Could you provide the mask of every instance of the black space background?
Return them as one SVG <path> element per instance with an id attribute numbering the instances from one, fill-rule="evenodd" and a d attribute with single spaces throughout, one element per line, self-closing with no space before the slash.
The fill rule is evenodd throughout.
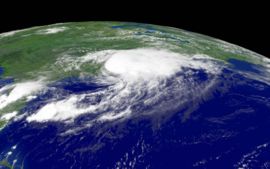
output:
<path id="1" fill-rule="evenodd" d="M 205 2 L 197 4 L 200 1 L 189 1 L 188 4 L 183 1 L 174 2 L 164 1 L 157 1 L 146 3 L 146 1 L 142 2 L 136 1 L 125 1 L 121 2 L 111 1 L 86 1 L 82 2 L 76 1 L 51 1 L 34 1 L 29 3 L 18 1 L 11 1 L 7 4 L 0 5 L 0 32 L 3 32 L 35 26 L 61 22 L 82 21 L 124 21 L 148 23 L 175 27 L 211 36 L 242 46 L 268 57 L 270 57 L 269 43 L 270 31 L 269 23 L 270 21 L 270 7 L 267 3 L 263 4 L 259 1 L 254 3 L 247 3 L 247 1 L 237 4 L 233 2 L 222 3 L 221 1 L 206 4 Z"/>

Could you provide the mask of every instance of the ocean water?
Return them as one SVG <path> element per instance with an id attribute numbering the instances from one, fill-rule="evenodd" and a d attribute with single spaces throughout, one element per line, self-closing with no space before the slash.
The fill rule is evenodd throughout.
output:
<path id="1" fill-rule="evenodd" d="M 133 119 L 129 119 L 116 123 L 112 122 L 96 124 L 90 127 L 75 131 L 69 134 L 61 135 L 69 129 L 78 127 L 96 117 L 93 115 L 87 115 L 80 117 L 70 124 L 56 122 L 38 123 L 27 123 L 24 118 L 10 123 L 0 134 L 0 155 L 1 159 L 8 156 L 7 160 L 11 163 L 16 159 L 15 168 L 40 168 L 112 168 L 180 168 L 227 168 L 239 168 L 245 166 L 253 168 L 269 165 L 269 150 L 270 136 L 268 132 L 270 125 L 270 85 L 239 74 L 232 69 L 224 69 L 222 73 L 218 78 L 219 82 L 213 92 L 200 100 L 196 107 L 192 101 L 179 111 L 174 113 L 168 118 L 157 118 L 158 114 L 148 117 L 137 117 Z M 49 90 L 28 103 L 22 112 L 34 112 L 52 98 L 60 99 L 74 93 L 80 93 L 100 90 L 109 86 L 99 84 L 93 80 L 89 79 L 85 81 L 75 78 L 69 78 L 52 84 L 57 90 Z M 206 73 L 198 72 L 194 78 L 198 81 L 207 81 Z M 256 73 L 250 65 L 245 65 L 239 69 Z M 238 67 L 241 62 L 231 61 Z M 8 155 L 8 151 L 13 153 Z M 16 145 L 15 149 L 11 148 Z"/>

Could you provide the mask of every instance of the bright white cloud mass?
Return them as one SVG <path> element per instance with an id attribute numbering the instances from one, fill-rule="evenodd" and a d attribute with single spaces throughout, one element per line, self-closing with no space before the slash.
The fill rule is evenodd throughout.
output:
<path id="1" fill-rule="evenodd" d="M 0 110 L 7 106 L 8 105 L 16 101 L 32 94 L 39 91 L 40 90 L 44 87 L 43 83 L 40 81 L 29 81 L 27 82 L 17 83 L 17 84 L 6 86 L 0 89 Z"/>
<path id="2" fill-rule="evenodd" d="M 67 28 L 65 27 L 53 27 L 55 28 L 50 28 L 39 31 L 38 34 L 53 34 L 65 31 Z"/>
<path id="3" fill-rule="evenodd" d="M 198 95 L 203 90 L 210 90 L 215 83 L 215 75 L 219 73 L 220 67 L 216 64 L 215 60 L 211 59 L 204 55 L 196 55 L 192 56 L 184 55 L 165 50 L 161 50 L 149 48 L 141 48 L 143 49 L 121 50 L 111 50 L 94 53 L 81 57 L 79 62 L 91 60 L 98 63 L 104 63 L 103 69 L 97 80 L 110 84 L 110 86 L 101 90 L 96 91 L 92 91 L 88 93 L 73 95 L 61 100 L 48 103 L 42 107 L 35 113 L 26 118 L 28 122 L 64 121 L 68 122 L 83 114 L 90 113 L 98 115 L 93 121 L 98 122 L 110 121 L 119 119 L 123 119 L 139 115 L 132 112 L 140 112 L 140 115 L 156 113 L 155 111 L 163 112 L 167 112 L 176 110 L 187 101 Z M 208 81 L 204 83 L 202 82 L 198 83 L 193 79 L 194 71 L 190 71 L 189 67 L 193 70 L 201 70 L 210 75 Z M 82 101 L 86 97 L 91 100 L 95 100 L 98 96 L 102 101 L 84 104 Z M 150 106 L 150 110 L 145 108 Z M 73 61 L 77 63 L 78 59 Z M 178 102 L 174 103 L 177 98 Z M 67 60 L 70 62 L 73 60 Z"/>

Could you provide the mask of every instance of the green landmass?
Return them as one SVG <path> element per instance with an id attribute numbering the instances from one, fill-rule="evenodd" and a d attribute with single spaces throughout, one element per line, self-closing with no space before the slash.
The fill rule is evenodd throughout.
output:
<path id="1" fill-rule="evenodd" d="M 35 79 L 39 75 L 47 76 L 51 80 L 56 80 L 71 75 L 79 73 L 77 72 L 64 72 L 63 70 L 52 67 L 58 58 L 62 57 L 66 54 L 71 54 L 74 58 L 82 56 L 90 52 L 95 52 L 110 49 L 130 49 L 144 47 L 168 48 L 173 51 L 188 54 L 205 54 L 225 61 L 231 58 L 235 58 L 252 62 L 261 63 L 246 53 L 242 54 L 241 52 L 237 53 L 233 51 L 226 51 L 220 46 L 224 45 L 219 41 L 210 37 L 174 28 L 144 24 L 131 23 L 111 22 L 83 22 L 81 23 L 72 23 L 60 24 L 37 27 L 31 29 L 27 29 L 10 36 L 0 38 L 0 67 L 4 68 L 4 77 L 13 77 L 17 81 Z M 101 67 L 91 64 L 84 64 L 81 71 L 93 75 L 98 74 Z M 67 30 L 53 34 L 41 34 L 45 29 L 63 27 Z M 111 28 L 114 26 L 121 26 L 118 28 Z M 160 42 L 164 44 L 155 43 Z"/>
<path id="2" fill-rule="evenodd" d="M 0 120 L 0 130 L 6 125 L 7 121 L 5 120 Z"/>
<path id="3" fill-rule="evenodd" d="M 11 164 L 10 165 L 8 161 L 4 159 L 5 160 L 0 161 L 0 168 L 1 166 L 8 169 L 13 169 L 14 168 Z"/>

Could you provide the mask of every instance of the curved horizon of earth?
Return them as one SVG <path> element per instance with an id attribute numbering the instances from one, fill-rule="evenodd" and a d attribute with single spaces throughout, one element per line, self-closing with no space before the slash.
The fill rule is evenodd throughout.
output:
<path id="1" fill-rule="evenodd" d="M 270 125 L 270 59 L 251 51 L 224 41 L 207 36 L 175 28 L 148 24 L 121 22 L 76 22 L 72 23 L 62 23 L 14 31 L 0 34 L 0 169 L 37 168 L 147 168 L 270 168 L 270 154 L 268 129 Z"/>

